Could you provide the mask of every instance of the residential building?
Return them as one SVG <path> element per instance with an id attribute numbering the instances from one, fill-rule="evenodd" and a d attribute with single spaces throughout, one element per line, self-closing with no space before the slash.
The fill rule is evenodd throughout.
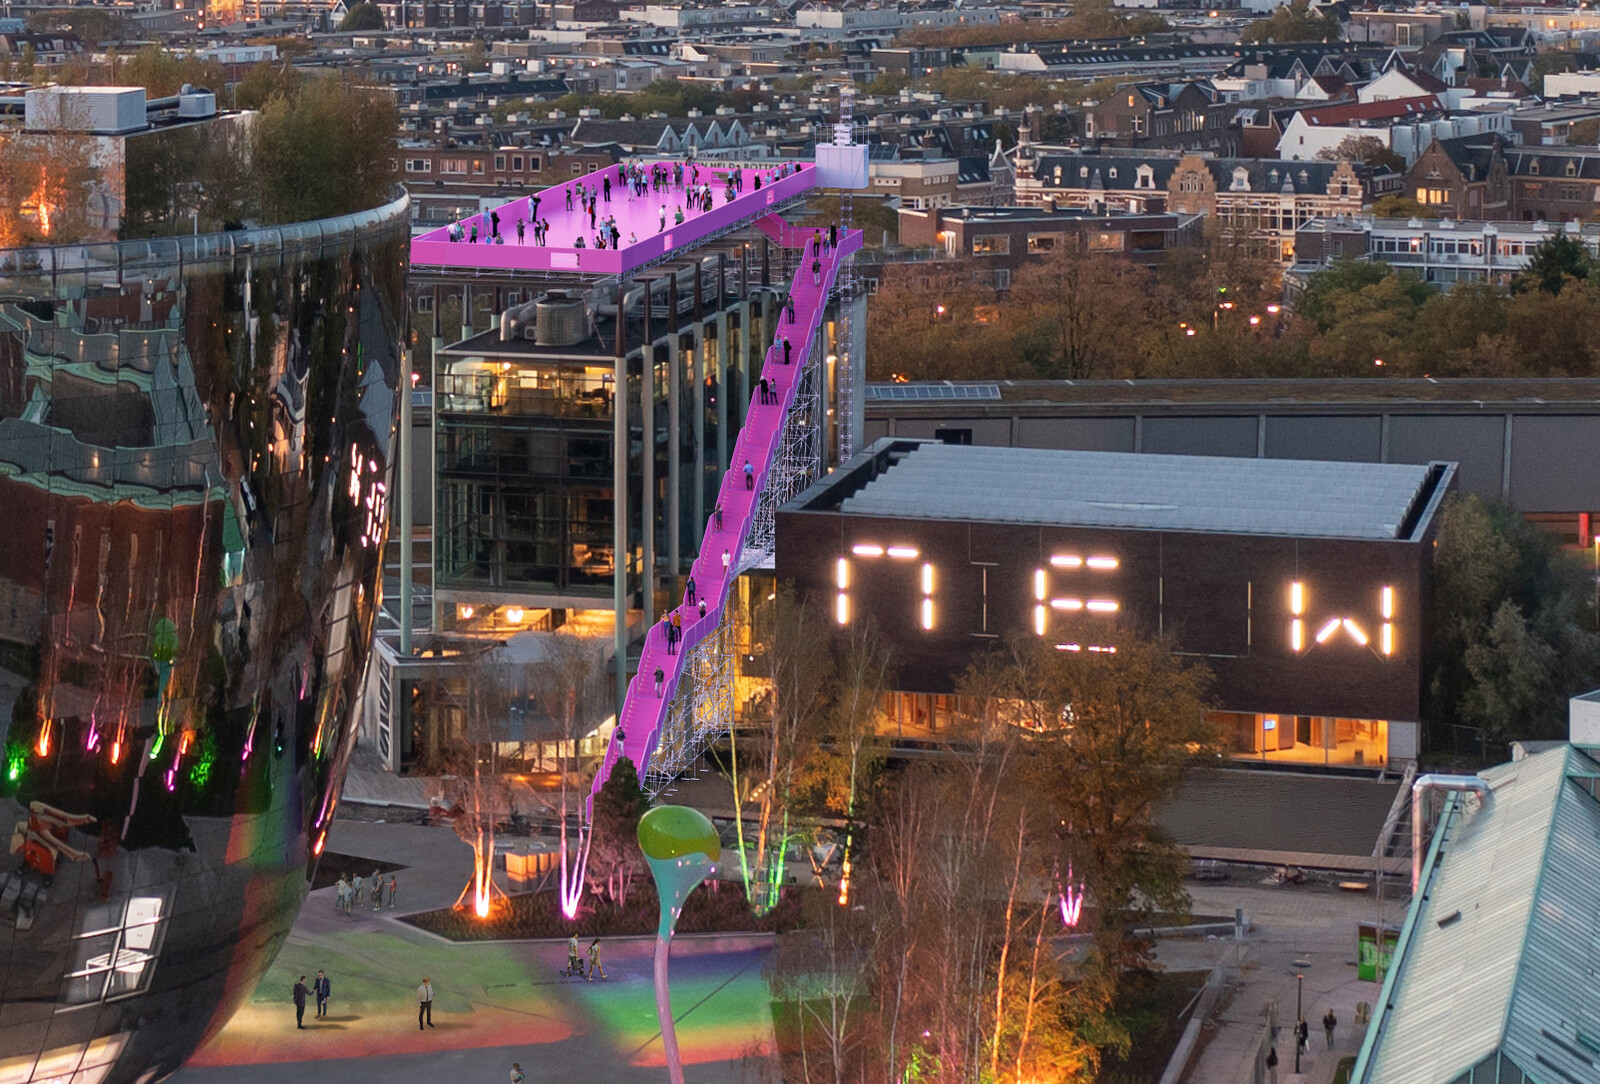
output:
<path id="1" fill-rule="evenodd" d="M 1410 166 L 1434 140 L 1494 134 L 1509 135 L 1513 120 L 1506 112 L 1452 112 L 1437 95 L 1422 97 L 1333 104 L 1296 111 L 1285 126 L 1277 148 L 1278 157 L 1286 159 L 1315 159 L 1335 151 L 1348 139 L 1373 138 Z"/>
<path id="2" fill-rule="evenodd" d="M 1406 193 L 1422 204 L 1461 219 L 1578 222 L 1586 220 L 1600 208 L 1600 151 L 1593 148 L 1520 147 L 1507 145 L 1496 135 L 1484 141 L 1480 138 L 1439 140 L 1429 147 L 1406 174 Z"/>
<path id="3" fill-rule="evenodd" d="M 1447 289 L 1456 282 L 1486 282 L 1505 285 L 1525 267 L 1534 249 L 1560 232 L 1580 240 L 1592 254 L 1600 258 L 1600 225 L 1553 225 L 1543 220 L 1494 222 L 1447 219 L 1417 220 L 1385 219 L 1362 216 L 1351 218 L 1314 220 L 1296 232 L 1296 263 L 1287 275 L 1300 280 L 1340 259 L 1360 259 L 1386 263 Z"/>
<path id="4" fill-rule="evenodd" d="M 1238 153 L 1239 141 L 1234 121 L 1239 108 L 1208 80 L 1193 80 L 1180 83 L 1143 83 L 1121 86 L 1101 100 L 1086 102 L 1082 108 L 1083 137 L 1115 145 L 1205 151 L 1224 156 Z"/>
<path id="5" fill-rule="evenodd" d="M 1016 270 L 1028 261 L 1059 253 L 1119 255 L 1137 263 L 1154 262 L 1176 247 L 1199 243 L 1201 216 L 1165 212 L 1137 213 L 1013 207 L 978 208 L 964 207 L 925 210 L 900 209 L 898 238 L 901 246 L 929 246 L 941 249 L 949 257 L 975 257 L 990 273 L 996 289 L 1007 289 Z"/>

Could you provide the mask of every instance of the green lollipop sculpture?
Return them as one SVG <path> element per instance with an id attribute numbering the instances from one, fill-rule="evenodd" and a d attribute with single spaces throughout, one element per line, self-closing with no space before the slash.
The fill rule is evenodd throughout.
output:
<path id="1" fill-rule="evenodd" d="M 642 814 L 636 836 L 656 883 L 661 908 L 654 954 L 654 984 L 656 1003 L 671 1084 L 683 1084 L 683 1074 L 672 1013 L 668 983 L 668 948 L 686 897 L 714 870 L 721 854 L 720 841 L 714 826 L 702 813 L 686 806 L 657 806 Z"/>

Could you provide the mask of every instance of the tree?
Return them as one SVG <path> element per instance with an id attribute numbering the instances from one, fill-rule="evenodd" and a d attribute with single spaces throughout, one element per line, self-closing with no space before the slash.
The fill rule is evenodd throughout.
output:
<path id="1" fill-rule="evenodd" d="M 263 61 L 252 66 L 234 87 L 234 103 L 236 108 L 243 110 L 262 110 L 274 97 L 292 101 L 299 94 L 301 79 L 298 70 L 288 63 Z"/>
<path id="2" fill-rule="evenodd" d="M 1512 508 L 1469 496 L 1448 498 L 1441 510 L 1434 554 L 1434 587 L 1429 615 L 1430 641 L 1426 659 L 1424 717 L 1439 740 L 1454 723 L 1482 728 L 1485 747 L 1519 738 L 1557 737 L 1564 732 L 1567 697 L 1592 688 L 1600 678 L 1600 645 L 1589 570 L 1551 535 L 1530 524 Z"/>
<path id="3" fill-rule="evenodd" d="M 1391 194 L 1374 201 L 1370 208 L 1371 213 L 1378 219 L 1426 219 L 1434 217 L 1434 213 L 1416 200 L 1399 195 Z"/>
<path id="4" fill-rule="evenodd" d="M 1146 273 L 1129 262 L 1096 254 L 1082 255 L 1063 246 L 1042 260 L 1024 267 L 1016 275 L 1011 298 L 1026 326 L 1026 336 L 1020 345 L 1023 355 L 1040 375 L 1047 378 L 1094 379 L 1137 375 L 1136 345 L 1126 330 L 1144 323 L 1145 298 L 1148 288 Z"/>
<path id="5" fill-rule="evenodd" d="M 256 123 L 254 152 L 262 216 L 268 223 L 298 222 L 365 209 L 387 199 L 395 181 L 395 145 L 398 117 L 391 95 L 370 90 L 347 78 L 327 77 L 304 82 L 295 97 L 275 97 L 266 102 Z"/>
<path id="6" fill-rule="evenodd" d="M 221 93 L 228 82 L 224 69 L 217 62 L 169 52 L 156 45 L 150 45 L 115 63 L 112 77 L 113 81 L 124 85 L 143 86 L 150 97 L 163 97 L 177 94 L 183 86 L 202 87 Z"/>
<path id="7" fill-rule="evenodd" d="M 643 867 L 643 860 L 637 841 L 638 821 L 651 804 L 640 786 L 636 768 L 629 758 L 622 756 L 614 762 L 610 775 L 594 797 L 591 822 L 591 833 L 585 878 L 593 895 L 619 908 L 626 906 L 633 879 Z"/>
<path id="8" fill-rule="evenodd" d="M 1347 136 L 1335 147 L 1325 149 L 1318 153 L 1317 159 L 1331 161 L 1345 161 L 1362 164 L 1379 169 L 1387 169 L 1397 174 L 1404 173 L 1406 168 L 1404 159 L 1392 151 L 1387 143 L 1375 136 Z"/>
<path id="9" fill-rule="evenodd" d="M 1205 717 L 1211 674 L 1202 666 L 1185 664 L 1165 642 L 1145 640 L 1125 630 L 1117 635 L 1114 652 L 1059 652 L 1052 641 L 1029 637 L 1014 642 L 998 674 L 973 674 L 974 681 L 996 688 L 1032 721 L 1033 743 L 1027 769 L 1027 789 L 1050 807 L 1052 822 L 1062 827 L 1053 844 L 1059 866 L 1081 880 L 1095 907 L 1094 942 L 1105 965 L 1121 968 L 1143 964 L 1148 948 L 1130 938 L 1131 930 L 1153 912 L 1183 913 L 1188 903 L 1181 881 L 1187 865 L 1183 853 L 1168 841 L 1155 822 L 1156 802 L 1170 795 L 1195 757 L 1216 749 L 1216 735 Z M 1083 643 L 1105 634 L 1086 628 L 1061 634 Z"/>
<path id="10" fill-rule="evenodd" d="M 1473 681 L 1460 704 L 1463 721 L 1480 729 L 1487 738 L 1501 744 L 1517 737 L 1544 736 L 1544 709 L 1556 661 L 1556 650 L 1536 636 L 1516 604 L 1508 599 L 1496 609 L 1483 638 L 1470 645 L 1463 662 Z"/>
<path id="11" fill-rule="evenodd" d="M 542 651 L 536 676 L 531 676 L 531 700 L 552 730 L 555 739 L 559 829 L 560 897 L 564 910 L 570 913 L 575 909 L 583 886 L 585 855 L 580 835 L 569 827 L 569 820 L 580 812 L 582 794 L 575 785 L 579 782 L 579 745 L 587 728 L 588 717 L 582 705 L 603 702 L 604 677 L 599 664 L 599 648 L 589 637 L 563 633 L 544 634 L 539 641 Z"/>
<path id="12" fill-rule="evenodd" d="M 376 4 L 366 0 L 361 1 L 350 7 L 337 28 L 341 32 L 381 30 L 385 28 L 385 22 L 381 11 Z"/>
<path id="13" fill-rule="evenodd" d="M 1308 41 L 1330 42 L 1340 40 L 1342 29 L 1337 18 L 1310 11 L 1309 0 L 1291 0 L 1274 10 L 1270 16 L 1256 20 L 1247 25 L 1241 35 L 1242 42 L 1246 44 L 1282 43 Z"/>
<path id="14" fill-rule="evenodd" d="M 1519 294 L 1539 289 L 1550 294 L 1560 294 L 1570 282 L 1587 280 L 1596 265 L 1583 242 L 1561 230 L 1553 234 L 1534 248 L 1524 269 L 1512 282 L 1512 291 Z"/>
<path id="15" fill-rule="evenodd" d="M 798 785 L 816 748 L 819 724 L 828 706 L 827 696 L 833 681 L 832 658 L 827 639 L 827 619 L 813 603 L 800 601 L 791 584 L 780 584 L 764 613 L 753 615 L 753 623 L 769 625 L 757 639 L 769 645 L 770 698 L 754 715 L 753 759 L 758 773 L 739 781 L 737 736 L 730 734 L 731 779 L 737 811 L 754 798 L 758 803 L 758 823 L 753 855 L 746 850 L 742 815 L 735 818 L 741 873 L 747 896 L 758 913 L 765 913 L 777 904 L 784 881 L 786 852 L 792 841 L 791 830 Z"/>
<path id="16" fill-rule="evenodd" d="M 1396 276 L 1395 268 L 1385 263 L 1351 259 L 1339 259 L 1326 269 L 1310 276 L 1306 288 L 1295 305 L 1298 314 L 1316 323 L 1320 330 L 1329 331 L 1340 314 L 1340 306 L 1347 304 L 1347 299 Z M 1404 287 L 1400 293 L 1413 305 L 1420 305 L 1431 294 L 1431 288 L 1424 283 L 1408 279 L 1398 284 Z"/>
<path id="17" fill-rule="evenodd" d="M 509 787 L 500 769 L 496 736 L 508 714 L 510 684 L 508 670 L 485 654 L 469 664 L 461 746 L 451 752 L 454 771 L 445 776 L 445 804 L 452 812 L 452 825 L 458 836 L 472 847 L 474 858 L 473 877 L 456 904 L 471 895 L 470 908 L 479 919 L 489 917 L 495 893 L 500 891 L 494 882 L 495 830 L 509 813 Z"/>

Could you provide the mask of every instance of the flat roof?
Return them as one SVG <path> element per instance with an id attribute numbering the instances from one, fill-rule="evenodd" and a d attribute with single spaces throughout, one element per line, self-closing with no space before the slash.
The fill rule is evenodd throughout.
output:
<path id="1" fill-rule="evenodd" d="M 713 208 L 706 213 L 687 207 L 682 187 L 634 197 L 623 179 L 623 164 L 610 166 L 512 201 L 486 212 L 461 220 L 469 235 L 476 225 L 479 243 L 450 241 L 448 225 L 416 236 L 411 243 L 411 265 L 469 270 L 549 271 L 598 276 L 624 274 L 705 240 L 744 221 L 775 210 L 817 187 L 815 164 L 787 164 L 795 172 L 774 180 L 781 162 L 770 168 L 743 167 L 744 188 L 730 201 L 724 200 L 725 182 L 732 167 L 697 162 L 701 183 L 712 184 Z M 596 221 L 614 215 L 621 235 L 620 248 L 594 248 L 595 230 L 577 202 L 567 210 L 567 195 L 577 184 L 603 190 L 606 179 L 612 182 L 612 199 L 598 202 Z M 549 244 L 536 245 L 531 224 L 518 244 L 516 225 L 519 220 L 531 223 L 531 200 L 538 199 L 537 217 L 550 223 Z M 490 213 L 498 215 L 503 244 L 485 243 Z M 680 207 L 686 218 L 681 224 L 672 221 Z M 670 164 L 648 159 L 644 165 Z M 667 225 L 661 226 L 663 207 Z M 584 248 L 574 243 L 582 237 Z"/>
<path id="2" fill-rule="evenodd" d="M 1253 535 L 1388 540 L 1411 538 L 1419 511 L 1437 491 L 1438 466 L 1239 458 L 977 446 L 887 438 L 876 443 L 857 460 L 796 499 L 801 509 L 824 487 L 832 490 L 830 505 L 851 515 Z"/>
<path id="3" fill-rule="evenodd" d="M 1523 1070 L 1529 1081 L 1594 1081 L 1600 994 L 1591 974 L 1600 921 L 1592 896 L 1600 873 L 1600 804 L 1593 795 L 1600 764 L 1571 745 L 1564 744 L 1478 773 L 1491 790 L 1487 801 L 1459 798 L 1448 804 L 1427 855 L 1420 892 L 1413 899 L 1389 975 L 1351 1077 L 1358 1084 L 1452 1084 L 1468 1074 L 1481 1079 L 1516 1079 L 1502 1060 Z"/>
<path id="4" fill-rule="evenodd" d="M 1590 378 L 1511 379 L 1444 379 L 1422 378 L 1318 379 L 1278 379 L 1106 380 L 1096 381 L 1050 380 L 1007 380 L 980 382 L 996 388 L 1007 415 L 1017 406 L 1032 404 L 1146 404 L 1156 406 L 1211 406 L 1236 404 L 1256 409 L 1262 405 L 1364 403 L 1545 403 L 1600 404 L 1600 381 Z M 867 384 L 866 398 L 871 411 L 900 410 L 946 406 L 937 401 L 951 396 L 929 394 L 925 399 L 912 393 L 876 394 L 878 388 L 902 388 L 960 386 L 963 382 L 932 381 L 903 384 Z"/>

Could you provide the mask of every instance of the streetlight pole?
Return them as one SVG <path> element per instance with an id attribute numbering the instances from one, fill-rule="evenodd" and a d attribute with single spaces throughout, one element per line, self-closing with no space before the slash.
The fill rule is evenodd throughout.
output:
<path id="1" fill-rule="evenodd" d="M 1296 1017 L 1293 1027 L 1293 1032 L 1295 1052 L 1295 1074 L 1301 1074 L 1301 1049 L 1302 1045 L 1300 1027 L 1303 1016 L 1303 972 L 1297 972 L 1297 1003 Z"/>

